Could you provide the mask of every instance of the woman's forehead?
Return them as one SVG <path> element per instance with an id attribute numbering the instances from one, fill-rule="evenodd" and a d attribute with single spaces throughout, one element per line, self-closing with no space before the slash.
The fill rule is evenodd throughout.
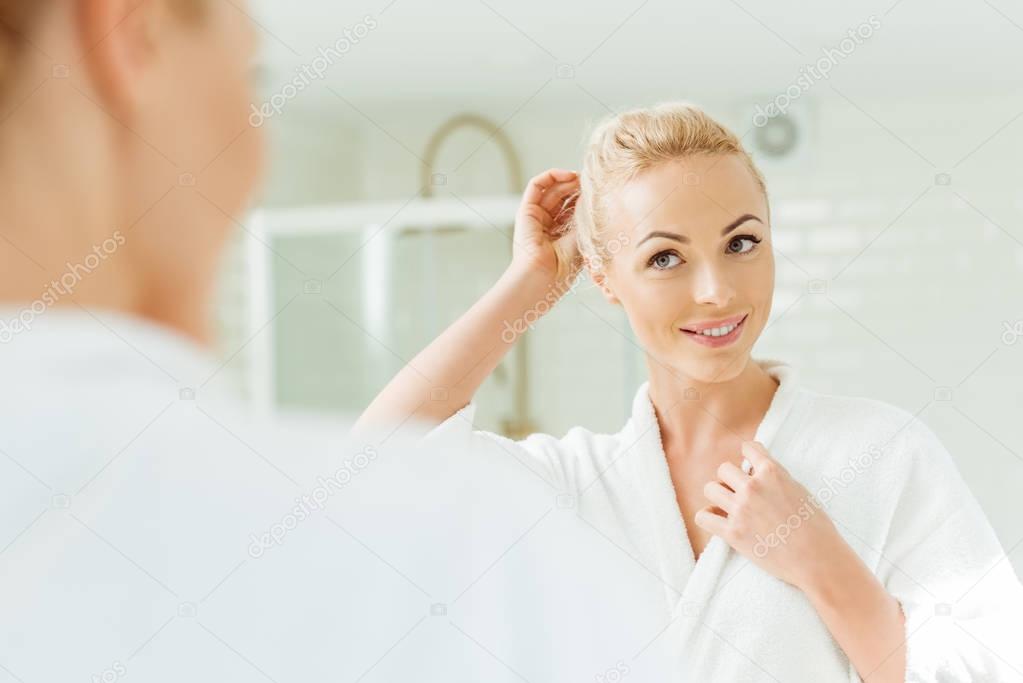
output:
<path id="1" fill-rule="evenodd" d="M 637 176 L 609 195 L 607 207 L 608 223 L 639 239 L 652 230 L 670 229 L 687 231 L 696 239 L 705 234 L 720 237 L 721 229 L 743 214 L 751 214 L 767 224 L 766 203 L 762 193 L 743 163 L 735 157 L 709 157 L 699 159 L 665 163 L 652 168 Z"/>

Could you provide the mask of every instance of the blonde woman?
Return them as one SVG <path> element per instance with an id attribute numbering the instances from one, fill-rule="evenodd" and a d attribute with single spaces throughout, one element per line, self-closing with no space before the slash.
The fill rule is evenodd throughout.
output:
<path id="1" fill-rule="evenodd" d="M 679 630 L 671 632 L 691 680 L 1003 681 L 1023 678 L 1007 639 L 1023 627 L 1023 590 L 985 516 L 941 443 L 926 426 L 901 409 L 873 400 L 822 395 L 800 386 L 796 369 L 783 362 L 753 358 L 751 353 L 770 316 L 775 279 L 769 204 L 764 179 L 735 135 L 693 105 L 671 104 L 616 115 L 595 129 L 580 173 L 555 168 L 531 179 L 516 218 L 513 259 L 501 278 L 475 305 L 399 373 L 364 413 L 360 426 L 414 418 L 436 425 L 435 434 L 498 444 L 539 471 L 558 490 L 577 495 L 579 515 L 595 520 L 665 584 L 666 611 Z M 635 396 L 631 418 L 616 434 L 597 434 L 575 427 L 562 438 L 537 433 L 517 442 L 471 428 L 476 390 L 514 343 L 505 325 L 539 309 L 537 303 L 562 293 L 582 266 L 612 304 L 622 306 L 645 353 L 649 376 Z"/>

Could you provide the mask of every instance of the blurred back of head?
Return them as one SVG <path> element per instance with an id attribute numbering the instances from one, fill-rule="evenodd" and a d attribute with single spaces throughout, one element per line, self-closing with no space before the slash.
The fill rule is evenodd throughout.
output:
<path id="1" fill-rule="evenodd" d="M 202 342 L 208 339 L 209 306 L 223 245 L 242 215 L 262 167 L 262 135 L 247 122 L 252 99 L 247 76 L 256 41 L 242 4 L 193 0 L 41 0 L 33 3 L 0 0 L 0 301 L 7 305 L 33 305 L 40 313 L 54 306 L 78 305 L 108 308 L 142 316 L 177 329 Z"/>

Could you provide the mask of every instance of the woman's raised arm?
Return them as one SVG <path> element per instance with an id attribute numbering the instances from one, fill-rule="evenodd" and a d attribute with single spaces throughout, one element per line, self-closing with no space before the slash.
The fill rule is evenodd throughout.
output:
<path id="1" fill-rule="evenodd" d="M 520 333 L 553 305 L 567 290 L 580 265 L 574 234 L 565 228 L 572 214 L 579 186 L 578 176 L 573 170 L 551 169 L 533 178 L 528 184 L 516 217 L 512 261 L 497 282 L 463 315 L 397 373 L 359 418 L 354 429 L 400 423 L 412 417 L 421 423 L 435 424 L 445 420 L 469 402 L 479 387 L 514 344 Z"/>

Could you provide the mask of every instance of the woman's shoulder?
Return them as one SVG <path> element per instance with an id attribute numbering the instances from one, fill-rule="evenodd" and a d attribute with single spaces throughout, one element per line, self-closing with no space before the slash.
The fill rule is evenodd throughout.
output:
<path id="1" fill-rule="evenodd" d="M 926 409 L 931 403 L 926 401 L 919 409 L 911 410 L 884 400 L 863 396 L 827 393 L 801 388 L 805 414 L 800 431 L 826 435 L 829 442 L 846 442 L 855 446 L 859 451 L 890 454 L 889 463 L 907 466 L 933 464 L 954 466 L 953 461 L 935 431 L 924 419 Z"/>
<path id="2" fill-rule="evenodd" d="M 625 425 L 616 432 L 599 431 L 583 425 L 576 425 L 571 427 L 560 436 L 555 433 L 546 433 L 540 432 L 529 435 L 520 444 L 537 446 L 543 445 L 590 458 L 599 459 L 610 454 L 618 452 L 625 440 L 632 418 L 626 420 Z"/>
<path id="3" fill-rule="evenodd" d="M 913 411 L 883 400 L 859 396 L 816 393 L 808 391 L 804 394 L 806 413 L 781 456 L 788 459 L 786 466 L 828 509 L 840 518 L 874 519 L 878 533 L 886 534 L 892 518 L 908 509 L 929 509 L 934 499 L 944 500 L 954 507 L 972 506 L 970 493 L 957 462 L 926 420 L 926 405 Z M 940 521 L 940 510 L 933 515 L 935 524 Z"/>
<path id="4" fill-rule="evenodd" d="M 894 425 L 899 426 L 918 420 L 918 415 L 900 406 L 883 400 L 864 396 L 828 393 L 801 387 L 800 393 L 814 418 L 827 423 L 853 425 L 889 426 Z"/>
<path id="5" fill-rule="evenodd" d="M 861 395 L 834 393 L 823 391 L 805 382 L 802 369 L 796 364 L 781 360 L 758 359 L 758 363 L 782 384 L 772 406 L 785 414 L 784 422 L 787 429 L 812 439 L 818 447 L 826 444 L 849 445 L 866 440 L 870 442 L 887 442 L 895 436 L 920 438 L 929 434 L 929 429 L 920 418 L 925 406 L 911 410 L 887 401 Z"/>
<path id="6" fill-rule="evenodd" d="M 597 463 L 606 462 L 622 450 L 632 419 L 627 419 L 624 426 L 616 432 L 599 431 L 583 425 L 572 426 L 565 431 L 554 429 L 532 432 L 521 437 L 478 428 L 474 425 L 476 406 L 475 400 L 471 402 L 439 425 L 435 426 L 427 435 L 428 440 L 442 441 L 449 444 L 468 438 L 496 443 L 502 447 L 520 449 L 541 457 L 559 459 L 573 459 Z"/>

